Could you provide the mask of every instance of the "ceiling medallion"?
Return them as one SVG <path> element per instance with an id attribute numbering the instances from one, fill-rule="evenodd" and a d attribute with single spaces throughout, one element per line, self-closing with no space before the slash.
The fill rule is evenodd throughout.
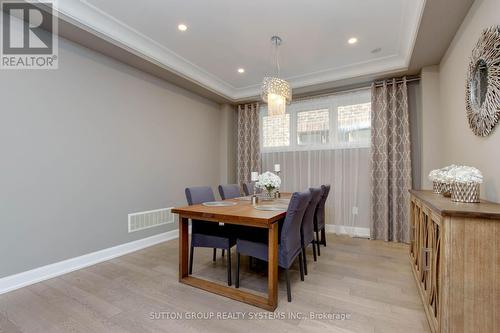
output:
<path id="1" fill-rule="evenodd" d="M 268 116 L 283 115 L 286 111 L 286 104 L 290 104 L 292 97 L 292 90 L 290 84 L 286 81 L 279 78 L 280 74 L 279 58 L 278 53 L 278 47 L 281 45 L 282 39 L 278 36 L 271 37 L 271 43 L 275 46 L 276 66 L 275 76 L 264 77 L 262 84 L 262 90 L 261 94 L 262 100 L 268 104 Z"/>
<path id="2" fill-rule="evenodd" d="M 500 26 L 494 26 L 484 30 L 473 51 L 470 61 L 468 72 L 468 77 L 466 87 L 466 107 L 467 115 L 470 127 L 475 134 L 479 136 L 485 136 L 489 135 L 499 120 L 500 116 Z"/>

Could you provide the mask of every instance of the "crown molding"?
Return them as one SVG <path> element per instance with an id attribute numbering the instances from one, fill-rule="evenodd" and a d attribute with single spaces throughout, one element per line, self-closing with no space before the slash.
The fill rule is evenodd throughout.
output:
<path id="1" fill-rule="evenodd" d="M 232 102 L 236 102 L 260 95 L 260 85 L 258 84 L 241 88 L 237 88 L 211 73 L 184 58 L 178 54 L 108 14 L 84 0 L 66 0 L 58 2 L 57 7 L 60 16 L 70 20 L 81 28 L 122 48 L 156 65 L 204 88 Z M 289 81 L 293 89 L 317 85 L 346 79 L 391 72 L 407 70 L 410 62 L 425 4 L 425 0 L 420 0 L 416 9 L 411 10 L 407 7 L 402 18 L 405 22 L 410 22 L 406 26 L 406 30 L 400 33 L 399 53 L 380 58 L 376 58 L 360 63 L 351 64 L 347 66 L 332 68 L 298 76 L 283 78 Z"/>
<path id="2" fill-rule="evenodd" d="M 208 72 L 162 45 L 94 6 L 84 0 L 65 0 L 59 2 L 57 8 L 58 13 L 86 28 L 86 29 L 112 40 L 117 44 L 139 55 L 147 60 L 151 61 L 185 78 L 196 81 L 198 84 L 215 91 L 227 98 L 230 98 L 235 88 L 216 76 Z"/>

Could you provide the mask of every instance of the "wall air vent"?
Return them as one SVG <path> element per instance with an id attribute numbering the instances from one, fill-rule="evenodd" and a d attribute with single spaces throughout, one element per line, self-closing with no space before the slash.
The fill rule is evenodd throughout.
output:
<path id="1" fill-rule="evenodd" d="M 166 208 L 147 211 L 128 214 L 128 231 L 129 233 L 150 228 L 166 224 L 174 223 L 174 216 L 171 211 L 172 207 Z"/>

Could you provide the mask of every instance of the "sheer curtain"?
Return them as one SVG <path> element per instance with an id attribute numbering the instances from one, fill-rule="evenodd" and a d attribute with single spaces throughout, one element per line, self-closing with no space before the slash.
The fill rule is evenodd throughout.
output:
<path id="1" fill-rule="evenodd" d="M 312 186 L 318 186 L 322 184 L 331 184 L 332 188 L 326 204 L 326 216 L 329 230 L 354 236 L 369 237 L 370 215 L 370 194 L 369 190 L 370 170 L 370 117 L 371 109 L 369 88 L 357 91 L 295 101 L 288 107 L 286 115 L 268 117 L 265 105 L 260 108 L 260 127 L 262 162 L 262 171 L 274 171 L 274 164 L 281 164 L 282 192 L 300 191 Z"/>

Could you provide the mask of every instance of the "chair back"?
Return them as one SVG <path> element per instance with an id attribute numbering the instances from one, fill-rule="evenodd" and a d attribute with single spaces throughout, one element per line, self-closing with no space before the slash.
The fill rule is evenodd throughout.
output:
<path id="1" fill-rule="evenodd" d="M 325 225 L 325 204 L 329 194 L 330 190 L 330 186 L 329 184 L 327 185 L 322 185 L 321 187 L 323 191 L 320 201 L 319 201 L 315 215 L 314 222 L 316 226 L 321 228 L 321 227 Z"/>
<path id="2" fill-rule="evenodd" d="M 290 262 L 301 250 L 301 240 L 300 231 L 303 217 L 312 195 L 308 192 L 295 192 L 292 196 L 287 210 L 286 215 L 281 232 L 281 245 L 284 257 L 287 262 Z"/>
<path id="3" fill-rule="evenodd" d="M 202 204 L 200 203 L 206 202 L 215 201 L 215 197 L 211 187 L 205 186 L 199 187 L 189 187 L 185 189 L 186 199 L 189 205 Z M 218 224 L 210 222 L 203 221 L 197 220 L 192 220 L 192 234 L 202 234 L 207 233 L 217 228 Z"/>
<path id="4" fill-rule="evenodd" d="M 236 198 L 241 196 L 241 193 L 240 188 L 238 184 L 229 184 L 225 185 L 219 185 L 218 187 L 219 193 L 223 201 L 224 200 L 229 199 Z"/>
<path id="5" fill-rule="evenodd" d="M 306 246 L 312 242 L 314 238 L 314 219 L 315 215 L 319 202 L 322 197 L 323 189 L 320 187 L 316 188 L 310 188 L 309 190 L 311 197 L 309 204 L 307 207 L 302 220 L 301 233 L 301 237 L 302 245 Z"/>
<path id="6" fill-rule="evenodd" d="M 211 187 L 207 186 L 202 186 L 198 187 L 189 187 L 185 189 L 185 193 L 187 201 L 189 205 L 202 204 L 200 203 L 206 202 L 215 201 L 215 198 L 212 190 Z"/>
<path id="7" fill-rule="evenodd" d="M 251 195 L 253 195 L 254 191 L 254 186 L 255 186 L 253 182 L 249 182 L 247 183 L 243 183 L 243 189 L 244 193 L 246 196 Z"/>

